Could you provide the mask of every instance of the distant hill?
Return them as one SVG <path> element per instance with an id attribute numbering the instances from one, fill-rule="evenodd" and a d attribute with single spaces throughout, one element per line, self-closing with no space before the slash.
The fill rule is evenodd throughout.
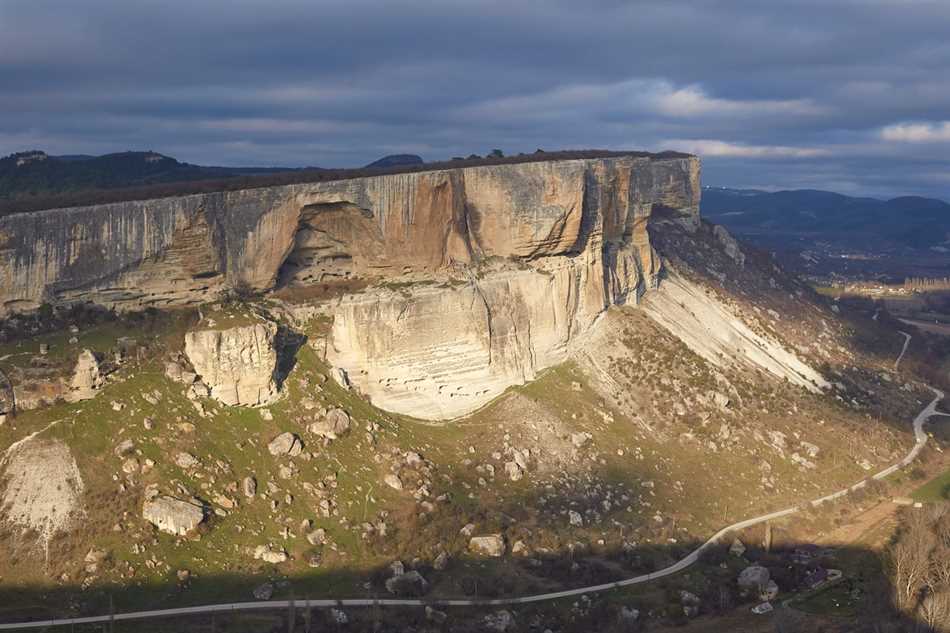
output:
<path id="1" fill-rule="evenodd" d="M 158 153 L 132 151 L 95 156 L 83 154 L 49 155 L 39 150 L 14 153 L 0 160 L 0 200 L 19 200 L 84 191 L 98 191 L 212 180 L 300 171 L 305 169 L 279 167 L 229 167 L 203 166 L 186 163 Z M 365 168 L 378 169 L 423 165 L 422 157 L 410 154 L 395 154 L 386 156 L 369 164 Z M 306 167 L 307 172 L 321 171 L 316 167 Z"/>
<path id="2" fill-rule="evenodd" d="M 53 156 L 37 150 L 15 153 L 0 160 L 0 198 L 20 198 L 64 193 L 75 191 L 113 189 L 176 182 L 182 182 L 291 171 L 287 168 L 246 168 L 208 167 L 189 164 L 154 152 L 123 152 L 99 156 L 77 155 Z"/>
<path id="3" fill-rule="evenodd" d="M 771 241 L 782 236 L 815 236 L 825 241 L 845 246 L 924 249 L 950 244 L 950 204 L 938 199 L 908 196 L 885 200 L 863 197 L 853 197 L 821 190 L 795 190 L 772 192 L 711 187 L 703 187 L 702 214 L 714 222 L 722 224 L 735 233 L 755 241 L 754 236 L 768 236 Z"/>
<path id="4" fill-rule="evenodd" d="M 393 155 L 388 155 L 369 164 L 364 167 L 368 169 L 377 168 L 386 168 L 409 165 L 420 165 L 425 163 L 420 156 L 411 154 L 395 154 Z"/>

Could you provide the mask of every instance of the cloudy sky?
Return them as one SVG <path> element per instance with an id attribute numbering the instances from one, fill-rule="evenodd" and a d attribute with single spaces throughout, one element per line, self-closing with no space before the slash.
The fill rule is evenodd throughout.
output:
<path id="1" fill-rule="evenodd" d="M 770 188 L 819 188 L 881 196 L 915 193 L 950 198 L 950 2 L 943 0 L 751 0 L 639 1 L 321 0 L 0 0 L 0 155 L 34 147 L 53 153 L 98 153 L 147 148 L 196 164 L 357 166 L 388 153 L 411 152 L 432 160 L 502 148 L 507 154 L 545 148 L 678 149 L 702 155 L 706 184 Z"/>

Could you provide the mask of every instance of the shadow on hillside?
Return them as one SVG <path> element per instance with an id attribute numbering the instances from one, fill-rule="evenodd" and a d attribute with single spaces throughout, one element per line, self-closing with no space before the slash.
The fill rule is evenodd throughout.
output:
<path id="1" fill-rule="evenodd" d="M 275 373 L 278 389 L 282 388 L 283 384 L 295 366 L 297 361 L 297 353 L 302 346 L 306 344 L 307 340 L 306 335 L 297 332 L 285 326 L 281 325 L 278 329 L 275 344 L 277 351 L 277 364 Z"/>
<path id="2" fill-rule="evenodd" d="M 184 585 L 174 582 L 146 584 L 134 587 L 98 587 L 82 590 L 74 586 L 0 591 L 0 622 L 20 622 L 195 605 L 253 601 L 252 589 L 269 580 L 276 586 L 272 600 L 295 600 L 293 609 L 285 606 L 239 613 L 232 612 L 80 625 L 62 625 L 45 630 L 90 632 L 241 631 L 271 632 L 296 631 L 483 631 L 483 616 L 505 608 L 515 616 L 513 633 L 549 629 L 563 632 L 660 631 L 681 627 L 686 631 L 715 631 L 727 626 L 743 630 L 773 630 L 785 633 L 832 631 L 915 632 L 932 630 L 924 622 L 898 615 L 892 601 L 893 590 L 879 570 L 875 552 L 851 548 L 821 550 L 809 544 L 787 544 L 769 551 L 751 545 L 741 557 L 730 554 L 725 544 L 708 550 L 701 561 L 684 572 L 649 584 L 524 605 L 440 606 L 437 600 L 447 598 L 486 600 L 522 595 L 526 577 L 541 577 L 545 586 L 555 577 L 562 589 L 610 582 L 659 569 L 685 554 L 695 543 L 678 546 L 643 545 L 632 548 L 585 548 L 500 560 L 455 560 L 441 573 L 424 563 L 415 566 L 436 588 L 422 598 L 447 617 L 444 624 L 432 619 L 423 606 L 377 607 L 337 607 L 346 614 L 347 624 L 339 624 L 329 608 L 308 608 L 307 599 L 348 598 L 393 598 L 383 585 L 391 570 L 382 566 L 365 575 L 337 571 L 276 578 L 267 574 L 198 576 Z M 749 610 L 762 601 L 759 596 L 739 590 L 736 580 L 740 570 L 753 563 L 765 566 L 780 590 L 772 614 L 755 615 Z M 809 587 L 829 569 L 843 569 L 843 579 Z M 639 624 L 623 622 L 620 613 L 624 607 L 640 611 Z M 699 599 L 698 615 L 686 616 L 684 606 L 696 604 L 683 590 Z M 339 587 L 364 586 L 359 592 L 345 592 Z M 445 587 L 461 587 L 449 594 Z"/>
<path id="3" fill-rule="evenodd" d="M 895 591 L 884 574 L 880 553 L 861 547 L 822 548 L 800 536 L 818 532 L 818 526 L 805 524 L 817 515 L 843 515 L 842 504 L 823 506 L 776 525 L 759 525 L 725 536 L 720 543 L 705 550 L 699 561 L 684 571 L 639 585 L 521 605 L 442 606 L 437 601 L 458 598 L 484 601 L 547 593 L 610 583 L 662 570 L 687 556 L 701 544 L 671 524 L 647 517 L 642 527 L 619 521 L 621 512 L 599 511 L 587 493 L 535 485 L 491 507 L 445 506 L 397 525 L 385 540 L 365 543 L 383 563 L 364 569 L 315 569 L 284 575 L 276 567 L 254 562 L 245 572 L 208 575 L 198 573 L 180 583 L 173 568 L 165 581 L 128 585 L 94 585 L 85 589 L 72 583 L 11 589 L 0 579 L 0 623 L 253 601 L 255 589 L 268 582 L 273 586 L 272 600 L 294 600 L 294 605 L 245 612 L 54 627 L 46 630 L 156 632 L 281 631 L 485 631 L 484 616 L 505 608 L 515 616 L 510 633 L 550 630 L 565 633 L 660 631 L 681 627 L 686 631 L 779 631 L 783 633 L 848 631 L 873 633 L 929 631 L 925 623 L 900 615 L 893 602 Z M 427 613 L 425 606 L 340 606 L 348 624 L 338 624 L 330 607 L 307 609 L 307 599 L 392 598 L 385 581 L 394 575 L 389 563 L 397 558 L 427 579 L 430 588 L 421 595 L 439 614 Z M 758 590 L 741 591 L 737 581 L 742 570 L 755 563 L 766 568 L 779 589 L 772 614 L 753 615 L 750 608 L 764 601 Z M 505 536 L 507 554 L 496 559 L 466 554 L 469 537 L 458 532 L 459 524 L 474 522 L 477 536 L 496 532 Z M 637 624 L 621 620 L 624 607 L 641 613 Z M 571 525 L 565 509 L 578 508 L 583 525 Z M 449 551 L 448 565 L 436 570 L 435 552 Z M 514 545 L 523 538 L 528 548 L 516 553 Z M 842 579 L 833 582 L 830 570 L 842 570 Z M 745 551 L 730 551 L 737 537 Z M 545 515 L 534 511 L 537 506 L 553 509 Z M 292 542 L 286 546 L 303 558 Z"/>

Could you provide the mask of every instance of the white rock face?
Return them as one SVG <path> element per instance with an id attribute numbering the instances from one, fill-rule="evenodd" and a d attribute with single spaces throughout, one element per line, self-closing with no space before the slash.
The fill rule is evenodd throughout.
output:
<path id="1" fill-rule="evenodd" d="M 21 531 L 34 531 L 46 546 L 56 533 L 70 531 L 85 514 L 82 502 L 84 485 L 78 466 L 68 446 L 60 440 L 48 440 L 34 436 L 10 446 L 0 460 L 0 478 L 5 484 L 0 502 L 0 519 Z"/>
<path id="2" fill-rule="evenodd" d="M 183 536 L 198 526 L 204 519 L 204 511 L 202 507 L 195 503 L 161 495 L 150 500 L 146 500 L 143 506 L 143 518 L 150 522 L 160 530 L 174 535 Z"/>
<path id="3" fill-rule="evenodd" d="M 577 293 L 577 287 L 586 285 L 590 272 L 584 262 L 560 257 L 559 263 L 544 272 L 533 270 L 507 270 L 465 286 L 449 289 L 424 286 L 405 292 L 381 290 L 345 297 L 336 311 L 332 332 L 332 349 L 327 352 L 330 362 L 345 369 L 348 379 L 381 408 L 425 419 L 448 419 L 464 415 L 485 404 L 511 386 L 533 380 L 541 369 L 565 361 L 572 345 L 587 331 L 603 308 L 603 277 L 598 277 L 601 295 L 589 303 Z"/>
<path id="4" fill-rule="evenodd" d="M 98 359 L 90 349 L 84 349 L 79 355 L 70 384 L 70 389 L 65 398 L 72 403 L 93 398 L 104 382 Z"/>
<path id="5" fill-rule="evenodd" d="M 201 379 L 209 388 L 212 397 L 229 406 L 257 406 L 269 404 L 276 400 L 278 393 L 275 377 L 277 358 L 275 346 L 276 323 L 264 322 L 223 330 L 206 330 L 187 332 L 185 339 L 185 353 Z"/>
<path id="6" fill-rule="evenodd" d="M 755 332 L 725 305 L 710 296 L 700 287 L 676 275 L 670 275 L 653 291 L 646 294 L 641 305 L 646 314 L 682 341 L 691 349 L 713 365 L 720 366 L 728 362 L 746 362 L 760 367 L 781 378 L 814 392 L 827 388 L 829 384 L 820 374 L 775 341 Z"/>
<path id="7" fill-rule="evenodd" d="M 577 349 L 609 306 L 635 304 L 646 289 L 653 286 L 661 265 L 645 228 L 656 204 L 688 217 L 699 214 L 698 162 L 619 161 L 568 161 L 558 164 L 519 165 L 514 169 L 478 168 L 443 183 L 439 189 L 446 197 L 437 204 L 452 211 L 453 220 L 416 248 L 414 269 L 430 271 L 459 264 L 472 267 L 452 284 L 407 285 L 396 290 L 376 287 L 344 298 L 337 305 L 326 359 L 379 408 L 430 420 L 452 419 L 479 409 L 508 388 L 534 379 L 540 370 L 565 361 Z M 389 247 L 387 238 L 382 247 L 356 241 L 360 249 L 353 248 L 354 271 L 373 270 L 370 253 Z M 417 202 L 413 211 L 414 225 L 424 226 L 432 207 Z M 322 231 L 337 231 L 343 241 L 358 233 L 323 224 Z M 374 264 L 395 269 L 396 258 Z M 421 259 L 435 245 L 430 258 Z"/>

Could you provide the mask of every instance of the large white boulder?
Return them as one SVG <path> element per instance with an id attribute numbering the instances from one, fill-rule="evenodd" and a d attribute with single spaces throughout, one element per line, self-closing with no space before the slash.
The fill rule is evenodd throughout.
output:
<path id="1" fill-rule="evenodd" d="M 260 323 L 221 330 L 201 330 L 188 332 L 185 337 L 185 354 L 204 384 L 208 386 L 212 397 L 227 405 L 235 406 L 257 406 L 269 404 L 278 398 L 278 389 L 276 380 L 277 356 L 275 345 L 277 326 L 271 322 Z"/>
<path id="2" fill-rule="evenodd" d="M 179 536 L 183 536 L 197 527 L 204 519 L 204 510 L 201 505 L 191 501 L 186 501 L 163 495 L 160 495 L 152 499 L 146 500 L 143 506 L 143 517 L 162 531 Z"/>

